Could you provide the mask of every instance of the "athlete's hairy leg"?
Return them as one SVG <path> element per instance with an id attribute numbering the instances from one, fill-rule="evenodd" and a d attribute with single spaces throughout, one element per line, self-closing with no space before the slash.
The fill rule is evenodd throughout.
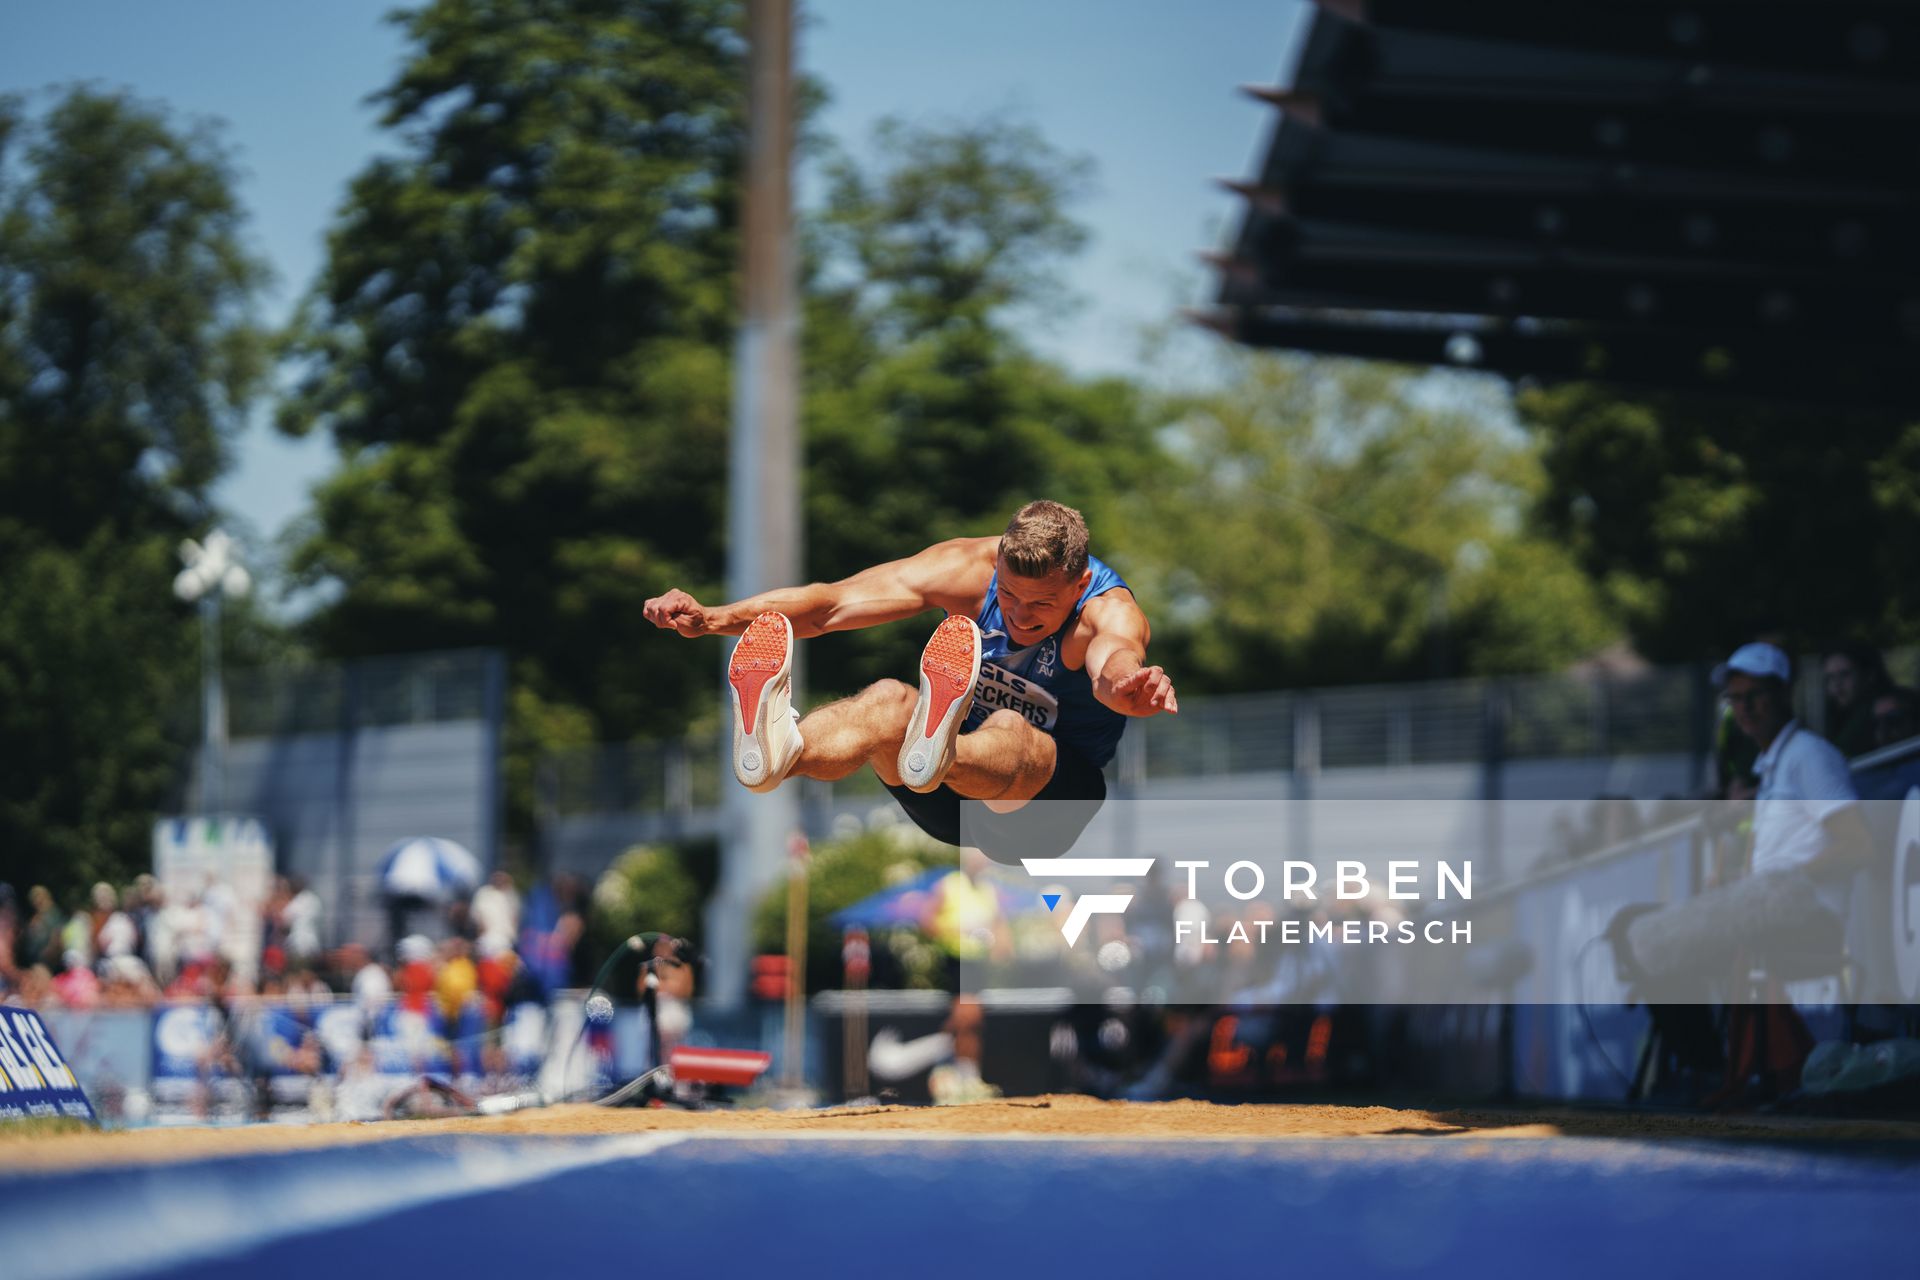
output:
<path id="1" fill-rule="evenodd" d="M 1048 785 L 1058 756 L 1054 740 L 1016 712 L 1004 709 L 993 713 L 980 728 L 957 738 L 955 761 L 944 782 L 962 797 L 981 800 L 993 812 L 1006 814 L 1022 807 Z"/>
<path id="2" fill-rule="evenodd" d="M 917 689 L 895 680 L 882 680 L 852 697 L 819 708 L 801 720 L 800 731 L 806 746 L 790 772 L 794 775 L 838 781 L 869 764 L 886 785 L 900 786 L 897 758 L 918 697 Z M 959 736 L 955 761 L 944 782 L 960 795 L 984 801 L 991 811 L 1015 811 L 1040 792 L 1051 778 L 1057 757 L 1053 740 L 1017 713 L 1003 710 L 992 714 L 979 730 Z"/>
<path id="3" fill-rule="evenodd" d="M 799 728 L 805 746 L 790 774 L 824 780 L 839 780 L 870 764 L 887 785 L 899 785 L 897 758 L 918 696 L 915 688 L 891 679 L 877 682 L 853 696 L 818 708 L 802 719 Z"/>

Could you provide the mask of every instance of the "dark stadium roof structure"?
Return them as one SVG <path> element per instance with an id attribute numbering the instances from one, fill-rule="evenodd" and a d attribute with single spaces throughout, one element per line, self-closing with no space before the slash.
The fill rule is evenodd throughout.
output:
<path id="1" fill-rule="evenodd" d="M 1487 370 L 1513 378 L 1604 380 L 1630 386 L 1903 411 L 1920 407 L 1920 4 L 1864 0 L 1319 0 L 1280 86 L 1249 90 L 1278 112 L 1259 172 L 1232 185 L 1247 207 L 1232 249 L 1214 259 L 1221 276 L 1217 304 L 1195 318 L 1248 345 Z"/>

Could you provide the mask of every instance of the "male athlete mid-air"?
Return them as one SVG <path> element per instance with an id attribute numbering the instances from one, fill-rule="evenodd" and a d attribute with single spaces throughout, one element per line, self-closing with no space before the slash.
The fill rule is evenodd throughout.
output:
<path id="1" fill-rule="evenodd" d="M 1088 552 L 1088 534 L 1080 512 L 1044 499 L 1021 508 L 1001 536 L 953 539 L 834 583 L 773 590 L 732 604 L 708 607 L 677 589 L 646 602 L 648 620 L 685 636 L 742 635 L 729 664 L 735 776 L 752 791 L 769 791 L 790 775 L 833 780 L 870 765 L 920 829 L 945 843 L 978 845 L 1000 860 L 1064 853 L 1106 797 L 1102 767 L 1113 757 L 1127 717 L 1178 712 L 1174 686 L 1161 667 L 1144 665 L 1150 625 L 1120 576 Z M 918 690 L 887 679 L 801 718 L 789 699 L 794 639 L 904 620 L 934 606 L 947 612 L 923 651 Z M 984 802 L 969 809 L 966 840 L 960 819 L 963 798 Z M 1013 816 L 1033 801 L 1078 803 L 1034 805 L 1024 822 Z"/>

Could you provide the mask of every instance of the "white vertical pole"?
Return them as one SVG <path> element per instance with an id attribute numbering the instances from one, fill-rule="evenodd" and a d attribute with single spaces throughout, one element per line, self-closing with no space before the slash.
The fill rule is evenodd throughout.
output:
<path id="1" fill-rule="evenodd" d="M 733 600 L 800 581 L 802 562 L 799 509 L 797 261 L 793 246 L 791 196 L 792 110 L 792 0 L 749 0 L 749 148 L 744 206 L 742 320 L 735 348 L 733 425 L 730 457 L 728 594 Z M 799 827 L 800 807 L 795 783 L 761 796 L 746 792 L 732 780 L 730 763 L 723 765 L 723 865 L 720 886 L 707 916 L 708 996 L 723 1007 L 735 1007 L 744 1000 L 751 943 L 751 913 L 758 896 L 780 879 L 788 840 Z M 796 663 L 795 704 L 800 704 L 800 674 Z"/>
<path id="2" fill-rule="evenodd" d="M 227 740 L 227 720 L 222 681 L 220 643 L 223 591 L 217 584 L 200 599 L 203 669 L 203 744 L 201 806 L 203 814 L 214 815 L 225 811 L 225 775 Z"/>

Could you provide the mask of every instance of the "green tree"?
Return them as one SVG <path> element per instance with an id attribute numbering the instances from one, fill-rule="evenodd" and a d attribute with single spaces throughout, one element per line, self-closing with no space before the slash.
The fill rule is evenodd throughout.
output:
<path id="1" fill-rule="evenodd" d="M 1639 648 L 1658 660 L 1686 660 L 1716 656 L 1759 633 L 1778 632 L 1798 650 L 1857 636 L 1888 644 L 1920 638 L 1920 427 L 1886 415 L 1822 412 L 1784 406 L 1635 395 L 1584 383 L 1526 392 L 1517 401 L 1522 417 L 1540 441 L 1547 479 L 1539 507 L 1545 529 L 1569 548 L 1626 622 Z"/>
<path id="2" fill-rule="evenodd" d="M 510 811 L 531 811 L 532 762 L 541 748 L 676 729 L 709 699 L 715 653 L 701 646 L 654 645 L 639 657 L 643 601 L 668 585 L 709 586 L 720 579 L 738 173 L 742 164 L 744 50 L 733 0 L 438 0 L 398 19 L 413 46 L 405 67 L 376 99 L 403 152 L 376 160 L 355 180 L 330 234 L 326 264 L 289 341 L 302 375 L 279 420 L 286 431 L 330 430 L 342 450 L 341 467 L 318 488 L 311 523 L 290 564 L 300 581 L 336 583 L 339 596 L 313 620 L 317 643 L 336 656 L 492 644 L 511 657 Z"/>
<path id="3" fill-rule="evenodd" d="M 227 464 L 230 441 L 264 372 L 264 347 L 251 310 L 266 272 L 245 249 L 231 159 L 210 126 L 179 128 L 160 108 L 82 87 L 66 92 L 36 121 L 18 99 L 0 99 L 0 581 L 0 880 L 44 879 L 63 887 L 120 875 L 146 861 L 152 817 L 175 779 L 197 672 L 193 618 L 170 594 L 178 539 L 204 531 L 212 516 L 208 489 Z"/>
<path id="4" fill-rule="evenodd" d="M 1156 644 L 1189 690 L 1247 690 L 1421 678 L 1440 674 L 1550 670 L 1603 644 L 1613 632 L 1591 586 L 1569 557 L 1533 527 L 1529 514 L 1544 483 L 1536 451 L 1509 421 L 1498 392 L 1483 382 L 1426 379 L 1390 366 L 1232 351 L 1200 388 L 1170 395 L 1163 439 L 1167 460 L 1158 482 L 1134 496 L 1129 523 L 1158 532 L 1139 577 L 1143 596 L 1157 601 Z"/>

